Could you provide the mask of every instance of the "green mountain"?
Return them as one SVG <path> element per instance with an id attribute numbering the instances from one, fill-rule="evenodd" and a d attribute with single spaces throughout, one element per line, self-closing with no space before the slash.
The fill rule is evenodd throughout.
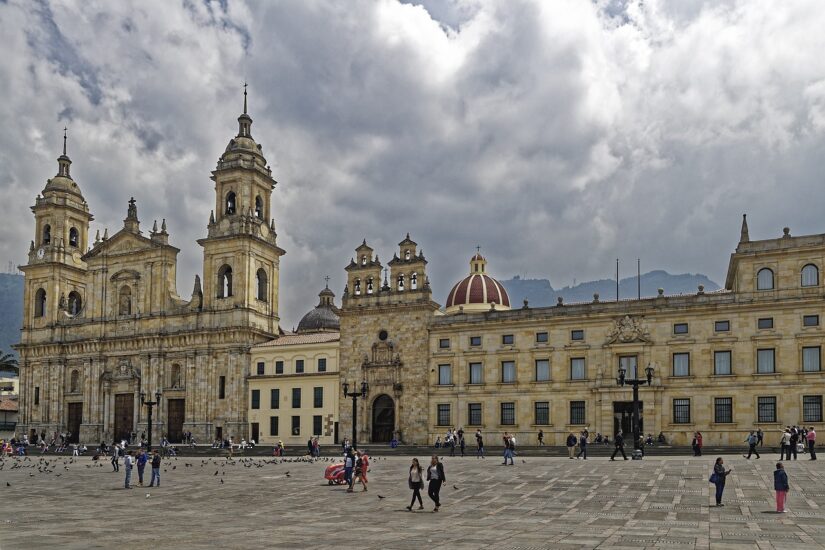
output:
<path id="1" fill-rule="evenodd" d="M 17 274 L 8 274 L 0 273 L 0 353 L 15 353 L 10 346 L 19 342 L 23 318 L 23 308 L 24 276 Z"/>

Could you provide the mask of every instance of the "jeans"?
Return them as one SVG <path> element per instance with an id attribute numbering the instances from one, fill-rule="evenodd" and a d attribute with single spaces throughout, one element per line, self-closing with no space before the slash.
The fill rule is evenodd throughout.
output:
<path id="1" fill-rule="evenodd" d="M 160 468 L 152 468 L 151 472 L 150 487 L 154 485 L 155 485 L 155 481 L 157 481 L 157 486 L 160 486 Z"/>
<path id="2" fill-rule="evenodd" d="M 789 457 L 790 455 L 789 451 L 787 451 L 787 445 L 783 444 L 780 444 L 780 460 L 785 460 L 786 450 Z"/>
<path id="3" fill-rule="evenodd" d="M 485 457 L 484 456 L 484 450 L 483 446 L 479 445 L 477 448 L 477 456 Z"/>
<path id="4" fill-rule="evenodd" d="M 138 464 L 137 467 L 138 472 L 139 482 L 142 486 L 143 482 L 143 479 L 145 467 L 145 464 Z"/>
<path id="5" fill-rule="evenodd" d="M 580 445 L 580 450 L 577 456 L 577 458 L 583 456 L 586 461 L 587 457 L 587 447 L 586 445 L 582 445 L 581 447 Z"/>
<path id="6" fill-rule="evenodd" d="M 117 456 L 113 456 L 111 460 L 112 465 L 113 467 L 113 471 L 119 471 L 119 461 Z"/>
<path id="7" fill-rule="evenodd" d="M 353 482 L 353 468 L 351 467 L 345 467 L 344 474 L 344 478 L 347 484 L 351 487 Z"/>
<path id="8" fill-rule="evenodd" d="M 418 505 L 423 507 L 422 497 L 421 499 L 420 489 L 417 485 L 413 490 L 413 494 L 412 499 L 410 504 L 410 508 L 412 507 L 416 500 L 417 499 L 419 503 L 420 504 Z"/>
<path id="9" fill-rule="evenodd" d="M 809 440 L 808 443 L 808 447 L 810 455 L 810 459 L 812 460 L 816 460 L 815 445 L 815 441 L 813 440 Z"/>
<path id="10" fill-rule="evenodd" d="M 756 444 L 749 444 L 749 449 L 748 453 L 747 458 L 750 458 L 752 453 L 756 454 L 756 459 L 761 458 L 757 450 L 756 452 Z"/>
<path id="11" fill-rule="evenodd" d="M 507 465 L 507 460 L 509 459 L 510 460 L 510 464 L 513 465 L 514 464 L 513 459 L 513 454 L 511 449 L 505 447 L 504 452 L 504 460 L 503 464 Z"/>
<path id="12" fill-rule="evenodd" d="M 627 458 L 624 449 L 623 445 L 619 445 L 621 446 L 616 446 L 613 453 L 611 457 L 611 459 L 615 459 L 616 454 L 620 452 L 624 459 L 626 460 Z"/>
<path id="13" fill-rule="evenodd" d="M 716 501 L 716 505 L 721 504 L 723 492 L 724 491 L 725 483 L 722 483 L 718 482 L 714 485 L 716 485 L 716 491 L 715 495 Z"/>
<path id="14" fill-rule="evenodd" d="M 439 493 L 441 488 L 442 482 L 441 480 L 430 480 L 428 488 L 428 495 L 435 503 L 436 507 L 440 507 L 440 500 Z"/>
<path id="15" fill-rule="evenodd" d="M 796 444 L 792 443 L 786 447 L 786 460 L 791 460 L 791 454 L 793 454 L 793 459 L 797 461 L 797 448 Z"/>
<path id="16" fill-rule="evenodd" d="M 127 466 L 126 468 L 125 479 L 125 488 L 129 488 L 131 483 L 131 480 L 132 468 Z"/>

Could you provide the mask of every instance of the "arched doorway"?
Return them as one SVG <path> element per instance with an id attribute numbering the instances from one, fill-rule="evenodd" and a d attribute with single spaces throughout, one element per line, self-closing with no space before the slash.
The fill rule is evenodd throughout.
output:
<path id="1" fill-rule="evenodd" d="M 391 442 L 395 428 L 395 415 L 394 402 L 392 398 L 385 394 L 380 396 L 373 402 L 372 411 L 372 437 L 371 441 L 375 443 L 380 442 Z"/>

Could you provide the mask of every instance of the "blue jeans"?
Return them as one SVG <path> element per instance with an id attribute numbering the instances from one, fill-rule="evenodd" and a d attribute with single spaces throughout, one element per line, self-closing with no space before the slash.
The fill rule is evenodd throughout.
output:
<path id="1" fill-rule="evenodd" d="M 507 464 L 508 457 L 510 461 L 510 464 L 513 464 L 513 454 L 511 449 L 507 448 L 505 448 L 504 453 L 504 464 Z"/>
<path id="2" fill-rule="evenodd" d="M 142 486 L 143 482 L 143 478 L 144 474 L 145 464 L 138 464 L 137 466 L 138 472 L 139 482 Z"/>
<path id="3" fill-rule="evenodd" d="M 160 468 L 152 468 L 152 470 L 150 482 L 150 487 L 154 485 L 156 480 L 157 480 L 157 486 L 160 486 Z"/>
<path id="4" fill-rule="evenodd" d="M 717 482 L 715 485 L 716 486 L 716 490 L 715 494 L 716 504 L 721 504 L 723 491 L 724 491 L 725 484 Z"/>
<path id="5" fill-rule="evenodd" d="M 347 484 L 351 486 L 352 484 L 353 467 L 345 467 L 345 471 L 344 478 Z"/>
<path id="6" fill-rule="evenodd" d="M 132 469 L 131 467 L 126 467 L 125 472 L 125 488 L 129 488 L 131 483 L 131 479 Z"/>

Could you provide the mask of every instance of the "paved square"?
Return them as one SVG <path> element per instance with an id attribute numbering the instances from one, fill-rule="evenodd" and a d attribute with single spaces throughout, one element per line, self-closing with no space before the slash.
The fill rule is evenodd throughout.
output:
<path id="1" fill-rule="evenodd" d="M 724 508 L 709 507 L 713 502 L 712 486 L 707 481 L 714 457 L 692 458 L 670 457 L 611 462 L 604 458 L 576 461 L 563 458 L 517 458 L 515 467 L 502 466 L 499 458 L 444 458 L 447 482 L 442 491 L 442 510 L 436 514 L 424 493 L 426 512 L 406 512 L 411 494 L 407 487 L 407 457 L 375 458 L 371 466 L 369 492 L 349 494 L 341 487 L 329 487 L 322 476 L 326 463 L 275 462 L 257 457 L 229 462 L 222 458 L 182 458 L 164 461 L 161 488 L 123 489 L 123 471 L 114 474 L 108 461 L 94 467 L 89 457 L 74 459 L 50 457 L 49 473 L 38 472 L 39 456 L 24 462 L 7 458 L 0 473 L 0 548 L 82 548 L 146 544 L 176 548 L 247 548 L 251 547 L 308 548 L 633 548 L 660 547 L 693 548 L 825 548 L 825 509 L 824 462 L 803 460 L 786 463 L 791 485 L 788 514 L 774 514 L 773 471 L 775 461 L 766 455 L 760 461 L 728 456 L 725 463 L 734 470 L 727 484 Z"/>

